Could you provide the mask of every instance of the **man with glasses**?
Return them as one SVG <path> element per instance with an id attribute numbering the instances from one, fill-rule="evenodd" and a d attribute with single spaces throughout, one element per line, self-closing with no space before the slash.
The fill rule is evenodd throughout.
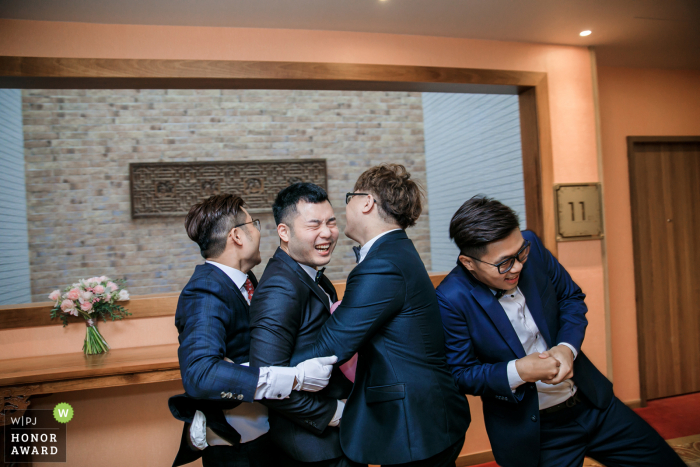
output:
<path id="1" fill-rule="evenodd" d="M 299 359 L 315 356 L 336 355 L 341 363 L 350 361 L 358 355 L 353 391 L 348 398 L 340 425 L 340 439 L 344 454 L 355 462 L 365 464 L 416 467 L 453 467 L 463 445 L 470 418 L 468 403 L 458 390 L 447 365 L 444 336 L 434 287 L 417 251 L 405 230 L 415 225 L 422 211 L 422 191 L 403 165 L 383 164 L 368 169 L 356 181 L 353 192 L 346 195 L 346 235 L 361 245 L 356 251 L 358 264 L 349 274 L 342 302 L 318 333 L 314 345 L 296 355 Z"/>
<path id="2" fill-rule="evenodd" d="M 205 263 L 198 265 L 179 297 L 175 318 L 179 342 L 178 355 L 182 380 L 186 393 L 169 398 L 169 406 L 174 417 L 185 422 L 180 448 L 173 465 L 189 463 L 201 457 L 203 467 L 279 467 L 288 461 L 272 443 L 268 434 L 269 427 L 266 407 L 254 401 L 266 398 L 285 399 L 296 391 L 320 391 L 328 383 L 334 359 L 318 359 L 306 361 L 293 368 L 282 368 L 269 365 L 248 366 L 250 342 L 249 319 L 249 304 L 258 283 L 251 269 L 260 263 L 260 220 L 252 219 L 239 196 L 227 194 L 213 196 L 193 206 L 186 217 L 185 225 L 188 236 L 197 243 Z"/>
<path id="3" fill-rule="evenodd" d="M 450 235 L 460 250 L 457 266 L 436 289 L 445 333 L 447 356 L 454 377 L 463 393 L 482 396 L 486 427 L 496 461 L 501 467 L 582 466 L 586 455 L 608 466 L 684 466 L 683 462 L 652 428 L 614 396 L 612 385 L 580 350 L 587 326 L 585 296 L 564 268 L 545 248 L 534 233 L 520 230 L 518 216 L 513 210 L 498 201 L 483 197 L 473 197 L 460 207 L 451 220 Z"/>

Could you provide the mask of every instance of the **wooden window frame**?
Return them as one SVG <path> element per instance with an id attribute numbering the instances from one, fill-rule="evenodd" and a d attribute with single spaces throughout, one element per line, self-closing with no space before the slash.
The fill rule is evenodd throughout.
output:
<path id="1" fill-rule="evenodd" d="M 301 90 L 349 90 L 507 94 L 519 96 L 521 134 L 526 212 L 528 228 L 538 234 L 552 254 L 557 255 L 554 213 L 552 155 L 547 76 L 544 72 L 416 66 L 295 62 L 121 59 L 57 58 L 0 56 L 0 88 L 41 89 L 278 89 Z M 21 323 L 13 321 L 13 327 L 22 327 Z M 0 315 L 0 330 L 3 319 Z"/>

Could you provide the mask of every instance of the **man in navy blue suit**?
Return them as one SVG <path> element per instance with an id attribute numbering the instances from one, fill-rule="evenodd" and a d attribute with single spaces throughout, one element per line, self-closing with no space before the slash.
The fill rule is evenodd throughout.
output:
<path id="1" fill-rule="evenodd" d="M 260 220 L 250 218 L 239 195 L 215 195 L 192 207 L 185 221 L 188 236 L 199 245 L 204 264 L 198 265 L 179 297 L 175 319 L 179 335 L 178 355 L 185 394 L 171 397 L 168 403 L 172 414 L 185 423 L 180 446 L 174 465 L 189 463 L 201 457 L 204 467 L 281 467 L 287 460 L 270 440 L 267 408 L 254 400 L 287 398 L 293 390 L 321 391 L 328 383 L 335 357 L 309 360 L 291 368 L 247 366 L 250 344 L 249 305 L 257 283 L 251 269 L 260 262 Z"/>
<path id="2" fill-rule="evenodd" d="M 294 357 L 337 355 L 341 363 L 358 355 L 354 386 L 345 406 L 340 424 L 340 442 L 346 456 L 356 463 L 414 467 L 453 467 L 461 449 L 470 420 L 469 408 L 465 397 L 459 392 L 447 366 L 443 333 L 434 287 L 417 251 L 404 229 L 415 225 L 422 209 L 420 188 L 402 165 L 386 164 L 368 169 L 356 181 L 353 192 L 346 195 L 346 235 L 360 244 L 356 249 L 358 264 L 349 275 L 342 303 L 324 324 L 306 355 L 301 349 Z"/>
<path id="3" fill-rule="evenodd" d="M 462 205 L 453 217 L 450 226 L 450 235 L 460 250 L 458 263 L 436 290 L 444 327 L 448 362 L 455 379 L 463 393 L 482 396 L 486 427 L 496 461 L 503 467 L 581 467 L 585 456 L 589 456 L 608 466 L 685 466 L 683 462 L 652 428 L 614 396 L 612 385 L 587 358 L 581 350 L 587 324 L 585 296 L 567 272 L 542 244 L 534 232 L 520 231 L 518 216 L 512 209 L 493 199 L 476 196 Z"/>

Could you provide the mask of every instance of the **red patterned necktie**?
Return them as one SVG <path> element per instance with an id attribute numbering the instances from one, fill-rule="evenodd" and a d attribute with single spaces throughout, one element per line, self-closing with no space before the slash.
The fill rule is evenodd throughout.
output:
<path id="1" fill-rule="evenodd" d="M 247 292 L 249 303 L 252 299 L 252 297 L 254 292 L 254 288 L 252 282 L 248 277 L 245 282 L 244 286 Z"/>

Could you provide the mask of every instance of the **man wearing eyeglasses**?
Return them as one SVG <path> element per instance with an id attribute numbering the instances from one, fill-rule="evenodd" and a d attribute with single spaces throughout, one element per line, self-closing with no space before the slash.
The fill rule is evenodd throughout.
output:
<path id="1" fill-rule="evenodd" d="M 342 302 L 320 330 L 313 344 L 297 353 L 298 360 L 314 356 L 337 355 L 340 363 L 349 362 L 358 354 L 353 390 L 347 401 L 340 426 L 340 439 L 343 451 L 348 458 L 357 463 L 398 467 L 453 467 L 463 445 L 470 418 L 469 407 L 465 397 L 459 392 L 450 372 L 445 355 L 444 336 L 434 287 L 417 251 L 405 230 L 415 225 L 422 211 L 422 191 L 403 165 L 383 164 L 367 169 L 356 181 L 353 192 L 346 195 L 346 235 L 362 246 L 355 248 L 358 264 L 348 277 Z"/>
<path id="2" fill-rule="evenodd" d="M 250 345 L 249 305 L 258 283 L 251 269 L 260 263 L 260 221 L 251 217 L 239 195 L 223 194 L 213 196 L 193 206 L 186 217 L 185 225 L 188 236 L 197 243 L 205 263 L 198 265 L 179 297 L 175 318 L 179 343 L 178 356 L 185 394 L 170 397 L 169 404 L 172 415 L 185 423 L 180 446 L 174 465 L 189 463 L 201 457 L 203 467 L 279 467 L 289 460 L 275 447 L 270 438 L 267 407 L 255 401 L 263 399 L 283 400 L 298 391 L 316 392 L 323 389 L 328 383 L 335 358 L 310 360 L 289 369 L 267 365 L 248 366 Z"/>
<path id="3" fill-rule="evenodd" d="M 545 248 L 534 233 L 520 230 L 518 216 L 513 210 L 498 201 L 483 197 L 474 197 L 463 204 L 453 216 L 450 226 L 450 235 L 460 250 L 457 265 L 436 290 L 445 333 L 447 357 L 455 379 L 463 393 L 482 396 L 486 427 L 497 463 L 503 467 L 541 467 L 582 466 L 586 455 L 608 466 L 683 466 L 682 461 L 652 428 L 614 396 L 612 385 L 580 350 L 587 326 L 585 296 L 564 268 Z"/>

